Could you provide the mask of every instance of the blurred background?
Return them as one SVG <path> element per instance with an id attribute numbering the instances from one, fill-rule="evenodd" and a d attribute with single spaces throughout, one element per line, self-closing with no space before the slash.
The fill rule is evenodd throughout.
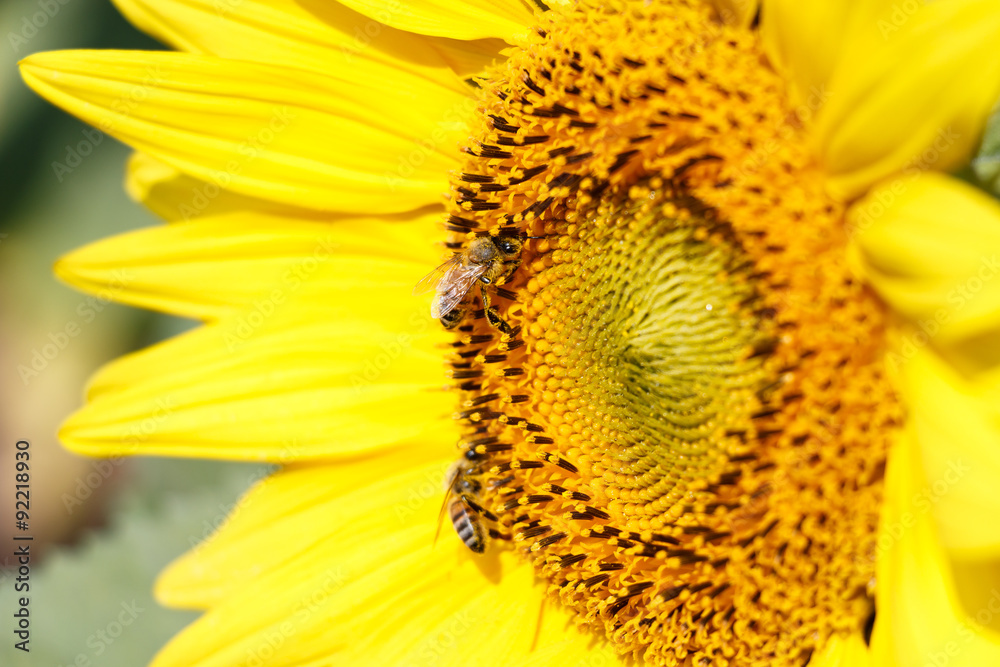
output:
<path id="1" fill-rule="evenodd" d="M 77 161 L 68 159 L 67 150 L 84 140 L 87 126 L 41 100 L 23 85 L 15 63 L 32 52 L 73 48 L 162 49 L 123 20 L 109 0 L 0 0 L 0 215 L 0 499 L 0 619 L 0 666 L 53 667 L 75 665 L 141 666 L 147 664 L 160 646 L 195 617 L 195 613 L 162 609 L 150 596 L 157 571 L 217 528 L 244 489 L 262 474 L 261 467 L 210 462 L 140 458 L 104 461 L 81 458 L 62 449 L 55 435 L 61 421 L 80 404 L 87 377 L 106 361 L 187 330 L 193 323 L 109 303 L 95 302 L 55 280 L 51 268 L 57 257 L 78 246 L 131 229 L 158 224 L 153 216 L 127 198 L 122 187 L 124 163 L 130 150 L 108 137 Z M 15 574 L 9 567 L 14 551 L 14 445 L 19 440 L 30 441 L 30 513 L 31 557 L 30 590 L 30 654 L 14 649 L 12 612 L 16 609 Z M 72 339 L 59 334 L 74 323 L 81 331 Z"/>

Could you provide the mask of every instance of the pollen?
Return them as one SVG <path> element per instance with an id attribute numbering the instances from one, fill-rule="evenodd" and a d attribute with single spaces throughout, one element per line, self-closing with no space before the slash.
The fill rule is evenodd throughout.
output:
<path id="1" fill-rule="evenodd" d="M 884 307 L 850 271 L 842 205 L 829 198 L 808 147 L 808 113 L 793 107 L 752 32 L 725 25 L 701 2 L 649 1 L 582 4 L 549 12 L 534 33 L 480 81 L 480 117 L 449 201 L 450 246 L 459 251 L 479 236 L 516 236 L 524 241 L 520 265 L 505 284 L 486 287 L 505 333 L 472 289 L 448 359 L 465 433 L 460 446 L 493 547 L 520 551 L 531 562 L 550 595 L 573 612 L 578 624 L 606 635 L 619 651 L 651 665 L 801 665 L 833 635 L 860 631 L 873 612 L 876 535 L 886 450 L 904 416 L 882 362 L 887 319 Z"/>

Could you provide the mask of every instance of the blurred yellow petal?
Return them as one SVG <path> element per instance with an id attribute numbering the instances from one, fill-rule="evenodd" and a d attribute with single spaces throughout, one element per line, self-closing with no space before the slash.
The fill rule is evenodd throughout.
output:
<path id="1" fill-rule="evenodd" d="M 939 174 L 928 174 L 896 179 L 879 186 L 852 208 L 849 219 L 866 278 L 893 308 L 916 321 L 922 331 L 938 343 L 994 330 L 1000 324 L 1000 203 L 981 191 L 955 179 Z"/>
<path id="2" fill-rule="evenodd" d="M 249 580 L 269 577 L 289 567 L 290 562 L 308 555 L 312 564 L 342 564 L 369 557 L 372 545 L 408 526 L 421 529 L 411 539 L 422 547 L 432 543 L 437 524 L 425 522 L 415 526 L 414 516 L 436 516 L 443 500 L 443 481 L 454 454 L 454 443 L 440 438 L 419 446 L 332 465 L 317 465 L 287 469 L 265 478 L 240 499 L 224 525 L 212 537 L 173 563 L 161 574 L 157 584 L 157 599 L 173 607 L 211 607 L 240 592 Z M 442 532 L 439 549 L 448 554 L 458 539 L 450 525 L 448 533 Z M 386 546 L 394 550 L 409 547 L 404 539 Z M 326 552 L 326 558 L 311 558 L 317 552 Z"/>
<path id="3" fill-rule="evenodd" d="M 473 101 L 462 95 L 366 59 L 334 77 L 271 65 L 173 53 L 76 51 L 35 54 L 22 62 L 23 76 L 38 93 L 109 134 L 189 174 L 246 195 L 319 210 L 368 213 L 412 210 L 435 202 L 447 186 L 447 171 L 457 166 L 455 148 L 465 129 Z M 206 113 L 218 122 L 205 123 Z"/>
<path id="4" fill-rule="evenodd" d="M 817 121 L 816 131 L 823 162 L 830 176 L 830 191 L 848 199 L 863 193 L 872 184 L 902 169 L 948 171 L 967 161 L 977 147 L 984 122 L 1000 94 L 1000 60 L 996 56 L 996 45 L 1000 39 L 1000 14 L 994 0 L 953 0 L 928 3 L 884 36 L 883 44 L 864 53 L 863 66 L 841 68 L 830 82 L 830 94 Z"/>
<path id="5" fill-rule="evenodd" d="M 984 627 L 963 608 L 957 594 L 949 563 L 938 539 L 931 508 L 926 500 L 926 475 L 921 469 L 917 447 L 910 434 L 904 434 L 894 448 L 888 462 L 884 508 L 878 544 L 876 601 L 877 613 L 871 647 L 875 665 L 947 665 L 951 667 L 979 667 L 1000 664 L 1000 634 Z M 980 518 L 994 515 L 980 508 L 976 513 Z"/>
<path id="6" fill-rule="evenodd" d="M 765 51 L 773 64 L 788 77 L 800 104 L 807 104 L 814 115 L 830 94 L 830 81 L 835 71 L 849 63 L 853 54 L 870 50 L 873 44 L 883 42 L 876 20 L 881 14 L 890 12 L 890 0 L 855 0 L 851 2 L 840 0 L 818 0 L 804 4 L 793 0 L 767 0 L 761 13 L 760 35 Z"/>
<path id="7" fill-rule="evenodd" d="M 967 560 L 949 553 L 956 592 L 964 610 L 977 625 L 995 632 L 1000 631 L 1000 560 L 995 559 L 979 560 Z"/>
<path id="8" fill-rule="evenodd" d="M 277 473 L 276 479 L 264 481 L 240 503 L 233 533 L 226 526 L 217 537 L 172 565 L 158 583 L 158 597 L 168 602 L 214 602 L 213 608 L 169 644 L 154 661 L 154 666 L 215 667 L 244 664 L 255 657 L 265 657 L 269 666 L 313 664 L 325 660 L 348 664 L 464 666 L 472 664 L 528 664 L 535 652 L 565 647 L 567 636 L 576 639 L 575 651 L 560 651 L 561 658 L 585 656 L 588 642 L 572 630 L 568 613 L 546 603 L 542 590 L 533 584 L 533 569 L 505 550 L 472 560 L 450 526 L 445 526 L 440 539 L 434 544 L 446 460 L 428 453 L 428 463 L 411 465 L 386 459 L 368 469 L 363 484 L 347 481 L 347 488 L 337 488 L 349 476 L 326 466 Z M 267 531 L 253 530 L 249 526 L 267 521 Z M 209 587 L 210 593 L 197 590 L 199 583 Z M 297 487 L 303 487 L 303 497 L 294 496 Z"/>
<path id="9" fill-rule="evenodd" d="M 143 229 L 96 242 L 72 252 L 57 263 L 56 274 L 70 284 L 106 299 L 194 318 L 213 320 L 235 315 L 259 301 L 281 307 L 296 290 L 297 283 L 313 278 L 317 264 L 336 261 L 339 271 L 322 275 L 328 278 L 340 277 L 339 289 L 349 289 L 347 279 L 370 275 L 379 282 L 394 275 L 418 275 L 440 257 L 428 242 L 433 236 L 442 215 L 433 209 L 406 222 L 387 223 L 372 218 L 350 218 L 331 223 L 306 221 L 254 212 L 244 212 L 199 219 L 192 223 Z M 388 256 L 410 262 L 410 266 L 380 263 Z"/>
<path id="10" fill-rule="evenodd" d="M 323 12 L 324 21 L 296 0 L 115 0 L 118 7 L 132 23 L 169 45 L 192 54 L 213 55 L 231 59 L 276 63 L 325 73 L 354 67 L 359 57 L 363 57 L 435 82 L 463 94 L 467 87 L 454 72 L 444 49 L 437 49 L 435 40 L 380 25 L 365 16 L 334 2 L 317 3 L 310 9 Z"/>
<path id="11" fill-rule="evenodd" d="M 954 551 L 979 558 L 1000 556 L 1000 523 L 983 518 L 1000 515 L 1000 495 L 997 491 L 997 482 L 1000 478 L 1000 414 L 989 412 L 972 386 L 965 382 L 939 357 L 926 347 L 918 350 L 900 366 L 902 384 L 911 412 L 912 425 L 926 478 L 920 489 L 920 497 L 912 499 L 925 509 L 932 509 L 939 525 L 944 545 Z"/>
<path id="12" fill-rule="evenodd" d="M 790 79 L 799 98 L 803 99 L 813 91 L 826 89 L 829 77 L 842 53 L 849 20 L 852 3 L 821 0 L 807 4 L 790 0 L 768 0 L 764 5 L 761 17 L 760 35 L 765 51 L 773 64 Z"/>
<path id="13" fill-rule="evenodd" d="M 535 22 L 532 6 L 529 2 L 521 0 L 464 0 L 460 2 L 450 2 L 446 0 L 408 0 L 404 3 L 397 0 L 342 0 L 343 4 L 384 24 L 406 31 L 426 35 L 466 40 L 486 38 L 499 38 L 511 43 L 520 39 Z"/>
<path id="14" fill-rule="evenodd" d="M 873 665 L 869 651 L 860 632 L 845 637 L 839 636 L 832 637 L 824 648 L 813 655 L 808 663 L 809 667 L 868 667 Z"/>

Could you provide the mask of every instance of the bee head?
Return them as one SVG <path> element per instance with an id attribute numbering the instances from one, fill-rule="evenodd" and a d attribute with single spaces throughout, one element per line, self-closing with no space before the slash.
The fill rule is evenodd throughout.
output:
<path id="1" fill-rule="evenodd" d="M 520 253 L 523 243 L 519 238 L 512 236 L 498 236 L 493 238 L 493 242 L 498 251 L 503 255 L 505 259 L 511 259 L 515 257 Z"/>

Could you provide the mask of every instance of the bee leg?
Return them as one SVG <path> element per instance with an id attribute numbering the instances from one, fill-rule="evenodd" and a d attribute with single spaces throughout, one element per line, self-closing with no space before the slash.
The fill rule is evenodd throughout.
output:
<path id="1" fill-rule="evenodd" d="M 513 535 L 505 533 L 493 528 L 488 528 L 488 534 L 490 538 L 495 540 L 512 541 L 513 539 Z"/>
<path id="2" fill-rule="evenodd" d="M 481 288 L 481 296 L 484 309 L 485 315 L 490 325 L 494 328 L 498 330 L 503 334 L 509 335 L 513 334 L 513 328 L 504 320 L 500 316 L 496 308 L 490 305 L 490 300 L 485 285 Z"/>
<path id="3" fill-rule="evenodd" d="M 456 307 L 438 319 L 446 329 L 452 329 L 458 326 L 464 318 L 466 312 L 465 308 L 460 307 Z"/>
<path id="4" fill-rule="evenodd" d="M 518 258 L 504 263 L 503 273 L 493 281 L 494 291 L 495 295 L 508 300 L 517 300 L 517 293 L 498 287 L 507 283 L 519 267 L 522 259 Z"/>
<path id="5" fill-rule="evenodd" d="M 517 271 L 521 263 L 521 257 L 517 258 L 504 263 L 504 272 L 501 277 L 501 278 L 496 281 L 496 284 L 503 284 L 509 281 L 510 277 Z"/>
<path id="6" fill-rule="evenodd" d="M 461 498 L 471 510 L 478 514 L 483 516 L 490 521 L 494 522 L 498 522 L 499 520 L 496 514 L 480 505 L 467 495 L 463 494 Z"/>
<path id="7" fill-rule="evenodd" d="M 515 300 L 519 297 L 516 293 L 505 289 L 501 287 L 494 287 L 495 295 L 508 300 Z"/>

